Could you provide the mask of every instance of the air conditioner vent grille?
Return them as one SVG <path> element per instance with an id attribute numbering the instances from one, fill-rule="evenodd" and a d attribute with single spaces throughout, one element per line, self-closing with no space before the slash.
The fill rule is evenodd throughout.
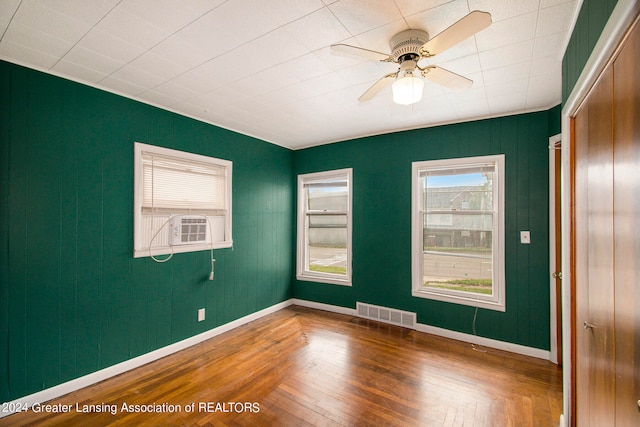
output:
<path id="1" fill-rule="evenodd" d="M 410 312 L 384 307 L 358 302 L 357 303 L 356 312 L 358 317 L 365 318 L 404 327 L 414 329 L 416 328 L 416 313 Z"/>
<path id="2" fill-rule="evenodd" d="M 169 225 L 170 227 L 170 243 L 173 245 L 183 245 L 199 243 L 208 243 L 210 242 L 207 218 L 202 216 L 180 215 L 171 218 Z"/>

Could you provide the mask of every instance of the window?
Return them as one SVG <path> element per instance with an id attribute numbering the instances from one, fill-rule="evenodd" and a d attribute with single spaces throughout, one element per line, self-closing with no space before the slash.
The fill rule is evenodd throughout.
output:
<path id="1" fill-rule="evenodd" d="M 151 256 L 212 249 L 232 246 L 231 231 L 231 184 L 232 162 L 205 156 L 168 149 L 135 142 L 134 205 L 134 257 Z"/>
<path id="2" fill-rule="evenodd" d="M 412 231 L 412 269 L 413 279 L 412 296 L 420 297 L 496 310 L 505 311 L 504 248 L 504 155 L 418 162 L 413 162 Z"/>
<path id="3" fill-rule="evenodd" d="M 301 175 L 298 176 L 298 207 L 297 278 L 301 280 L 347 285 L 351 285 L 351 213 L 352 169 L 339 170 Z"/>

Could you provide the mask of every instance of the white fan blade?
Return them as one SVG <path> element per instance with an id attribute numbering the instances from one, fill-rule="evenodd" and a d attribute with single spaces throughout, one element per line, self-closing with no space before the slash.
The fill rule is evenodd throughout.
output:
<path id="1" fill-rule="evenodd" d="M 434 37 L 422 46 L 421 50 L 426 52 L 427 56 L 432 56 L 441 53 L 475 34 L 480 31 L 488 27 L 492 22 L 490 13 L 478 11 L 473 11 Z"/>
<path id="2" fill-rule="evenodd" d="M 397 73 L 391 73 L 384 76 L 375 83 L 357 99 L 361 102 L 365 102 L 371 99 L 376 95 L 384 88 L 391 83 L 396 79 Z"/>
<path id="3" fill-rule="evenodd" d="M 434 66 L 429 66 L 423 74 L 424 77 L 436 83 L 456 91 L 459 91 L 467 89 L 473 85 L 473 81 L 467 78 L 442 68 Z"/>
<path id="4" fill-rule="evenodd" d="M 345 44 L 335 44 L 330 46 L 332 53 L 341 55 L 354 56 L 364 58 L 377 60 L 381 61 L 385 61 L 392 60 L 391 55 L 384 53 L 362 48 Z"/>

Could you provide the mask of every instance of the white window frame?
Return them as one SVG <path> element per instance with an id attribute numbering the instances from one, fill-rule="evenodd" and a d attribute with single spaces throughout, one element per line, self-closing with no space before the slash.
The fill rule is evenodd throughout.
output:
<path id="1" fill-rule="evenodd" d="M 298 198 L 297 221 L 297 272 L 296 276 L 298 280 L 351 286 L 352 282 L 352 201 L 353 197 L 352 190 L 352 168 L 344 169 L 298 175 Z M 347 237 L 346 248 L 347 252 L 346 275 L 342 275 L 312 271 L 307 264 L 308 237 L 307 230 L 307 221 L 308 215 L 315 211 L 306 210 L 308 205 L 305 189 L 305 184 L 329 181 L 347 177 L 348 187 L 348 206 L 347 211 L 331 211 L 330 213 L 346 216 Z M 326 214 L 327 210 L 322 212 Z"/>
<path id="2" fill-rule="evenodd" d="M 505 186 L 504 167 L 504 154 L 496 155 L 414 162 L 412 164 L 412 296 L 506 312 L 505 278 L 504 225 L 504 190 Z M 430 169 L 437 169 L 463 167 L 473 165 L 485 165 L 489 163 L 495 166 L 493 181 L 493 208 L 492 239 L 493 275 L 492 279 L 493 295 L 484 295 L 467 292 L 426 287 L 423 283 L 424 272 L 423 251 L 423 216 L 424 196 L 421 173 Z"/>
<path id="3" fill-rule="evenodd" d="M 154 256 L 233 247 L 232 230 L 232 162 L 227 160 L 136 142 L 134 142 L 134 258 Z M 151 215 L 148 211 L 143 214 L 143 156 L 155 155 L 172 161 L 190 163 L 196 162 L 224 169 L 224 207 L 215 215 L 203 213 L 197 207 L 192 210 L 187 207 L 175 208 L 168 207 L 153 209 Z M 143 232 L 143 215 L 154 216 L 154 231 L 159 230 L 157 235 L 169 235 L 169 226 L 168 219 L 173 216 L 196 217 L 207 218 L 211 230 L 211 219 L 219 219 L 223 215 L 224 227 L 224 239 L 218 240 L 208 238 L 206 243 L 182 244 L 164 244 L 151 246 L 148 236 Z"/>

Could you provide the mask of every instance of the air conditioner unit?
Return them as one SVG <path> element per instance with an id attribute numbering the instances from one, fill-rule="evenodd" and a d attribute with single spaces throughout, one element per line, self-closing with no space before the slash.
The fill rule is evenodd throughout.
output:
<path id="1" fill-rule="evenodd" d="M 203 216 L 193 215 L 178 215 L 170 218 L 169 224 L 170 230 L 169 241 L 170 245 L 184 245 L 210 243 L 210 235 L 211 235 L 207 218 Z"/>

